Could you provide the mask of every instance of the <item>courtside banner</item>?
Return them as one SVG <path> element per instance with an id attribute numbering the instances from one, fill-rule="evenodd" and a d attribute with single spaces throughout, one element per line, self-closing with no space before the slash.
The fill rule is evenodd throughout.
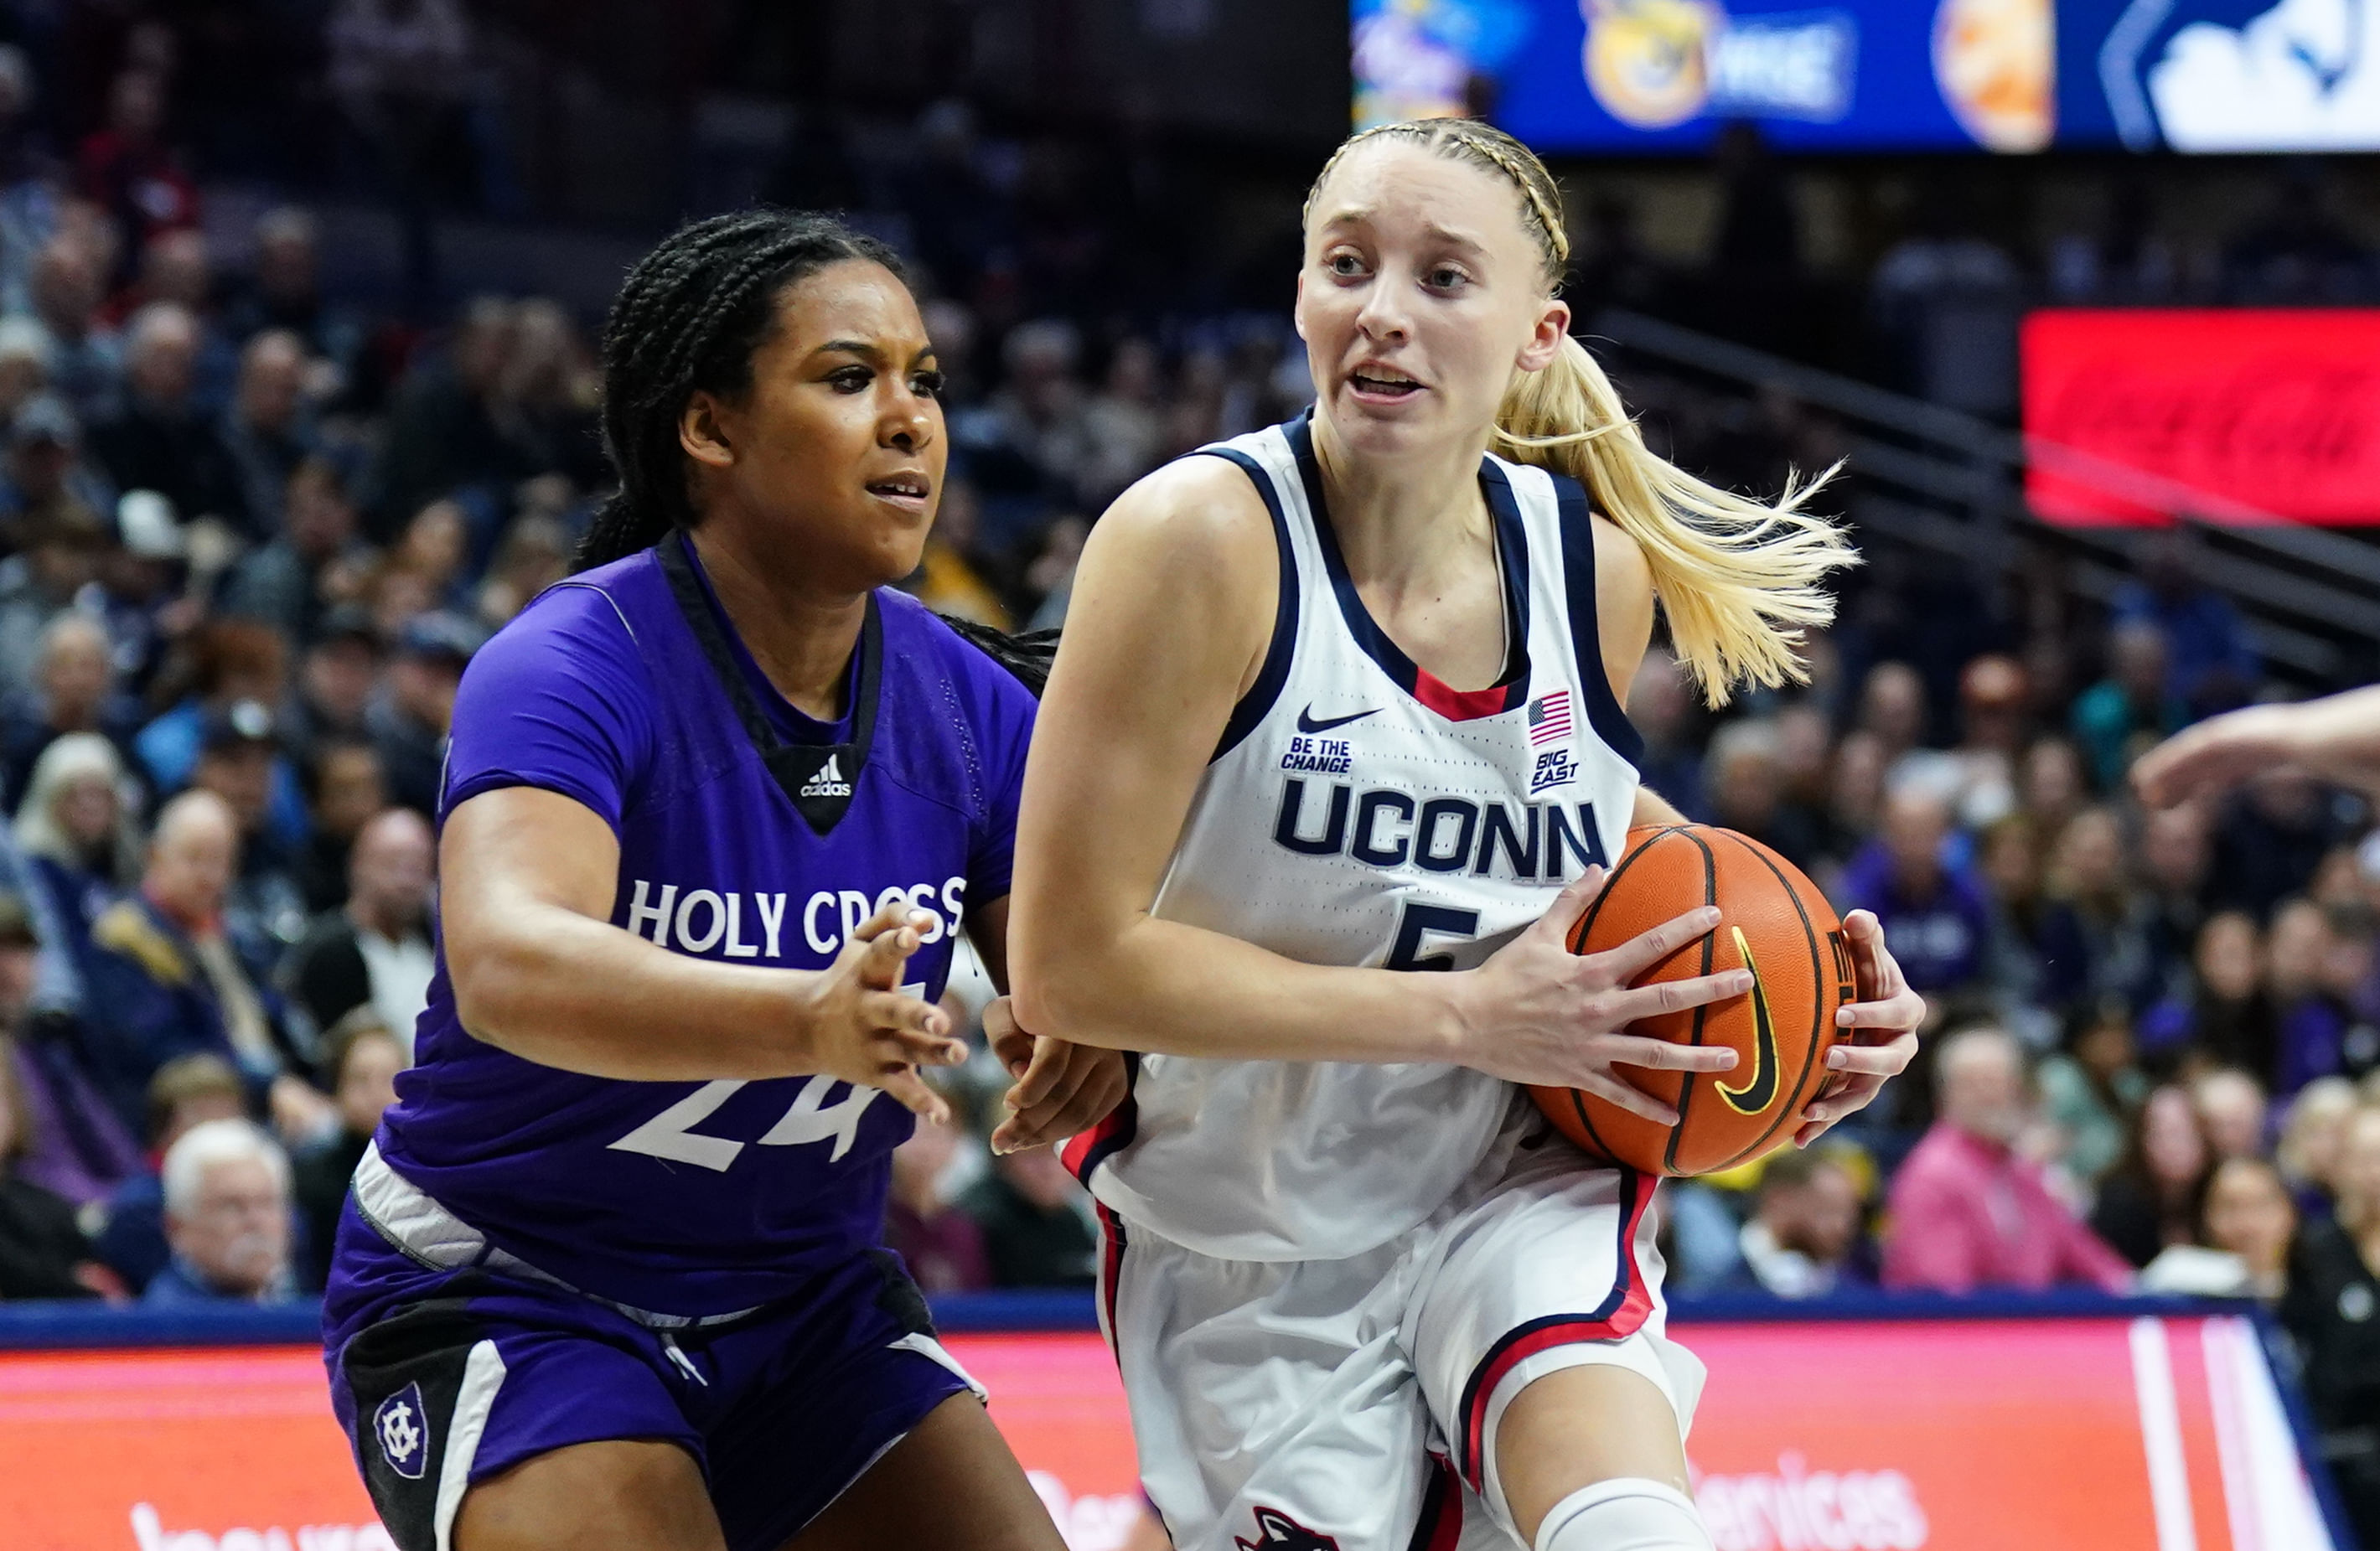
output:
<path id="1" fill-rule="evenodd" d="M 2065 524 L 2160 524 L 2178 510 L 2213 523 L 2380 524 L 2380 309 L 2045 309 L 2027 316 L 2021 335 L 2022 403 L 2029 455 L 2028 497 L 2042 517 Z"/>
<path id="2" fill-rule="evenodd" d="M 2219 1314 L 2084 1317 L 1691 1324 L 1680 1333 L 1711 1369 L 1691 1449 L 1700 1504 L 1721 1551 L 2347 1551 L 2325 1526 L 2253 1325 Z M 304 1347 L 0 1351 L 0 1539 L 12 1551 L 381 1551 L 386 1545 L 329 1415 L 320 1355 Z M 1123 1400 L 1106 1348 L 1087 1332 L 951 1335 L 950 1350 L 993 1391 L 993 1411 L 1075 1551 L 1115 1551 L 1140 1518 Z"/>

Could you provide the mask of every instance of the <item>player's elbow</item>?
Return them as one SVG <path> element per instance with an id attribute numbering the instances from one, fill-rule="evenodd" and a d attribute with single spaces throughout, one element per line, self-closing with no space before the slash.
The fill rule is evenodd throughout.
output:
<path id="1" fill-rule="evenodd" d="M 509 1048 L 510 1039 L 532 1014 L 540 975 L 533 944 L 521 940 L 521 934 L 474 923 L 470 929 L 457 930 L 450 924 L 442 940 L 456 1015 L 465 1030 L 485 1042 Z"/>
<path id="2" fill-rule="evenodd" d="M 1095 1032 L 1103 1020 L 1103 1000 L 1098 989 L 1111 981 L 1082 941 L 1041 941 L 1021 931 L 1011 938 L 1013 1008 L 1021 1027 L 1035 1035 L 1086 1044 L 1101 1044 Z"/>

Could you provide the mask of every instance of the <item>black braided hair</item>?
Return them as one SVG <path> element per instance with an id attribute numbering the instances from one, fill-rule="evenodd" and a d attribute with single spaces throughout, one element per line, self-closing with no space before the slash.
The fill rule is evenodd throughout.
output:
<path id="1" fill-rule="evenodd" d="M 574 568 L 583 572 L 650 547 L 677 527 L 696 525 L 677 427 L 685 404 L 698 390 L 730 397 L 749 389 L 752 357 L 774 327 L 776 297 L 784 287 L 836 262 L 865 260 L 906 278 L 892 248 L 827 216 L 760 208 L 707 218 L 680 227 L 631 269 L 610 311 L 602 338 L 604 449 L 620 488 L 601 508 L 577 550 Z M 991 628 L 943 615 L 944 623 L 1039 695 L 1056 647 L 1055 630 L 1013 637 Z"/>
<path id="2" fill-rule="evenodd" d="M 774 328 L 776 297 L 785 285 L 836 262 L 867 260 L 901 275 L 899 259 L 887 246 L 826 216 L 754 208 L 694 222 L 669 236 L 630 271 L 609 313 L 602 339 L 602 424 L 604 449 L 620 486 L 599 512 L 576 552 L 576 570 L 590 569 L 649 547 L 677 527 L 692 527 L 698 517 L 689 498 L 677 423 L 688 397 L 699 390 L 731 397 L 749 388 L 752 358 Z"/>

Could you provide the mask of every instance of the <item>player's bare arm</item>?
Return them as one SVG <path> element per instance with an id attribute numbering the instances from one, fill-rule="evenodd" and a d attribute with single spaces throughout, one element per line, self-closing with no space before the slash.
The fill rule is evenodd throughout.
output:
<path id="1" fill-rule="evenodd" d="M 1730 1070 L 1733 1051 L 1687 1049 L 1619 1032 L 1648 1012 L 1720 1000 L 1749 988 L 1740 972 L 1631 991 L 1629 978 L 1714 924 L 1698 912 L 1678 918 L 1611 955 L 1569 955 L 1561 939 L 1601 884 L 1599 870 L 1573 884 L 1547 919 L 1475 971 L 1419 977 L 1379 970 L 1305 965 L 1220 933 L 1154 918 L 1148 910 L 1209 756 L 1264 653 L 1279 585 L 1274 542 L 1262 504 L 1244 475 L 1223 461 L 1198 459 L 1161 471 L 1126 493 L 1096 528 L 1078 572 L 1069 622 L 1038 723 L 1019 827 L 1014 953 L 1018 1017 L 1026 1028 L 1087 1044 L 1181 1055 L 1308 1060 L 1453 1061 L 1521 1082 L 1591 1087 L 1657 1119 L 1664 1109 L 1612 1074 L 1615 1064 L 1709 1072 Z"/>
<path id="2" fill-rule="evenodd" d="M 2300 704 L 2251 707 L 2208 720 L 2185 730 L 2143 757 L 2132 770 L 2132 782 L 2143 801 L 2155 807 L 2167 807 L 2200 796 L 2216 794 L 2265 770 L 2289 766 L 2325 781 L 2380 795 L 2380 684 Z"/>
<path id="3" fill-rule="evenodd" d="M 619 862 L 617 840 L 602 818 L 571 798 L 533 787 L 506 787 L 470 797 L 445 818 L 441 848 L 443 936 L 461 1019 L 476 1036 L 543 1065 L 613 1079 L 657 1082 L 770 1077 L 822 1072 L 888 1092 L 915 1112 L 941 1118 L 948 1107 L 917 1078 L 917 1067 L 962 1062 L 966 1053 L 941 1010 L 899 991 L 902 966 L 917 947 L 920 925 L 884 911 L 856 932 L 830 969 L 815 972 L 724 964 L 671 951 L 610 923 Z"/>

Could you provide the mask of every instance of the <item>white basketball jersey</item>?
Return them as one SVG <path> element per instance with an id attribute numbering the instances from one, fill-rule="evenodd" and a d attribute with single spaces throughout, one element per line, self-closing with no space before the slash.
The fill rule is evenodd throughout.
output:
<path id="1" fill-rule="evenodd" d="M 1589 507 L 1575 482 L 1489 457 L 1480 479 L 1493 518 L 1513 651 L 1497 686 L 1456 693 L 1414 665 L 1368 617 L 1326 518 L 1307 422 L 1302 419 L 1204 450 L 1239 464 L 1266 500 L 1277 534 L 1282 578 L 1273 639 L 1256 685 L 1237 707 L 1200 785 L 1154 905 L 1155 915 L 1231 935 L 1302 963 L 1423 971 L 1472 968 L 1545 912 L 1564 884 L 1621 853 L 1636 791 L 1638 740 L 1609 689 L 1598 650 Z M 1413 1228 L 1447 1197 L 1492 1146 L 1513 1094 L 1510 1084 L 1461 1066 L 1226 1060 L 1149 1054 L 1140 1059 L 1132 1101 L 1066 1151 L 1100 1202 L 1125 1219 L 1207 1255 L 1246 1260 L 1331 1259 L 1359 1254 Z"/>

